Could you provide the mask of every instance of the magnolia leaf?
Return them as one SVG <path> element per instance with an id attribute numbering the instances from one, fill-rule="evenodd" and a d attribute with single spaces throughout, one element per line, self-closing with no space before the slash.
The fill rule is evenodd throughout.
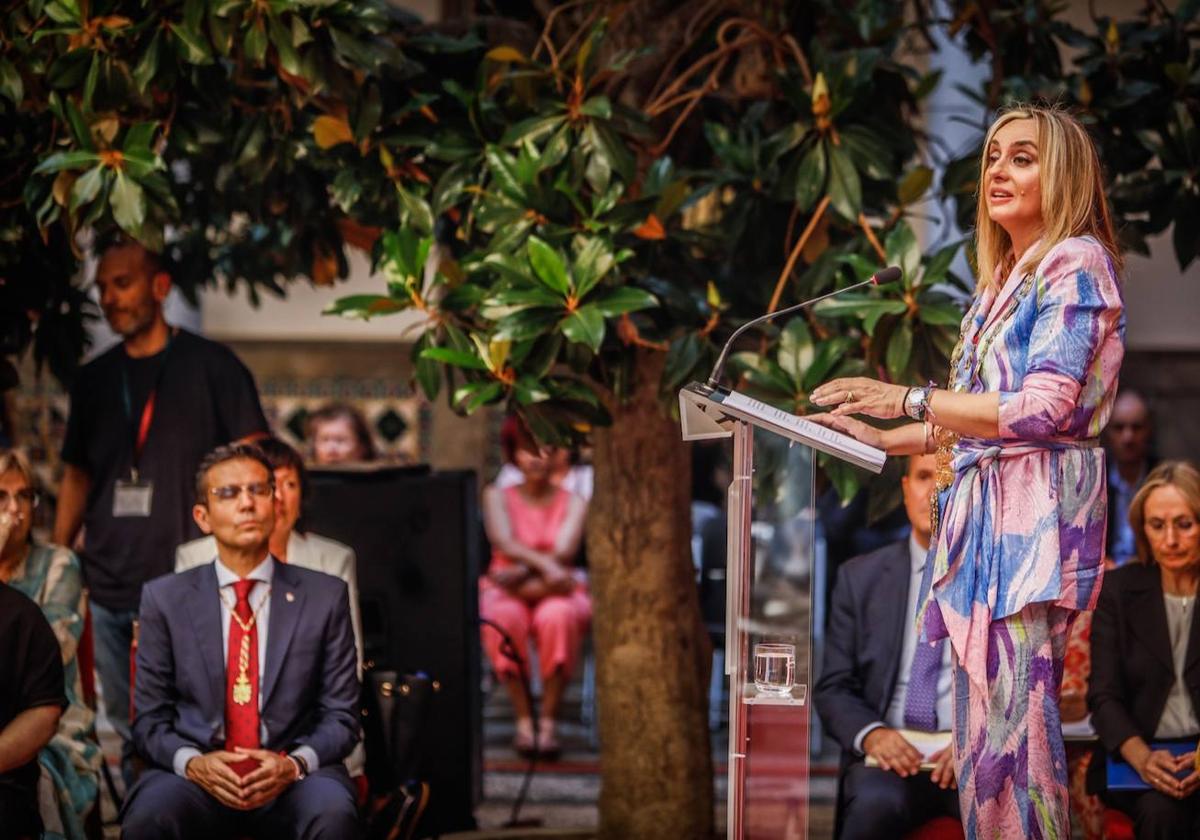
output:
<path id="1" fill-rule="evenodd" d="M 886 353 L 886 365 L 889 376 L 893 382 L 901 382 L 905 380 L 905 373 L 911 356 L 913 339 L 912 326 L 910 320 L 904 319 L 893 332 L 888 343 Z"/>
<path id="2" fill-rule="evenodd" d="M 650 213 L 644 222 L 631 232 L 639 238 L 646 240 L 662 240 L 666 238 L 665 230 L 662 224 L 654 213 Z"/>
<path id="3" fill-rule="evenodd" d="M 75 213 L 79 207 L 92 201 L 98 194 L 103 183 L 105 167 L 97 166 L 86 172 L 75 181 L 70 193 L 70 212 Z"/>
<path id="4" fill-rule="evenodd" d="M 826 144 L 829 168 L 829 194 L 833 208 L 845 219 L 851 221 L 856 220 L 862 206 L 862 190 L 860 177 L 848 153 L 838 146 Z"/>
<path id="5" fill-rule="evenodd" d="M 528 255 L 536 277 L 544 286 L 564 296 L 570 293 L 571 287 L 566 268 L 562 258 L 555 249 L 536 236 L 530 236 L 527 243 Z"/>
<path id="6" fill-rule="evenodd" d="M 24 97 L 24 87 L 22 77 L 16 67 L 5 58 L 0 57 L 0 95 L 4 95 L 16 106 L 20 105 Z"/>
<path id="7" fill-rule="evenodd" d="M 606 317 L 615 317 L 630 312 L 652 308 L 658 305 L 658 301 L 652 294 L 641 289 L 630 286 L 624 286 L 605 293 L 590 301 L 588 306 L 594 306 Z"/>
<path id="8" fill-rule="evenodd" d="M 778 363 L 797 385 L 801 383 L 804 373 L 811 365 L 815 357 L 815 346 L 807 324 L 801 317 L 794 317 L 786 326 L 781 334 L 778 356 Z"/>
<path id="9" fill-rule="evenodd" d="M 827 164 L 824 144 L 819 142 L 812 144 L 804 154 L 797 173 L 795 189 L 795 201 L 802 211 L 807 211 L 811 208 L 824 188 L 827 174 Z"/>
<path id="10" fill-rule="evenodd" d="M 572 312 L 561 321 L 560 328 L 564 336 L 571 342 L 587 345 L 593 352 L 599 352 L 605 333 L 605 327 L 604 316 L 596 306 L 587 304 Z"/>
<path id="11" fill-rule="evenodd" d="M 343 143 L 353 143 L 353 133 L 346 119 L 328 115 L 323 115 L 316 118 L 313 123 L 311 129 L 314 139 L 319 148 L 327 149 Z"/>
<path id="12" fill-rule="evenodd" d="M 911 288 L 915 283 L 920 265 L 921 254 L 919 245 L 915 235 L 910 226 L 902 220 L 888 235 L 885 242 L 885 248 L 888 264 L 900 266 L 902 273 L 902 284 L 907 288 Z"/>
<path id="13" fill-rule="evenodd" d="M 118 171 L 111 195 L 111 203 L 114 219 L 123 230 L 134 235 L 138 233 L 145 219 L 146 204 L 144 192 L 139 184 L 126 174 Z"/>
<path id="14" fill-rule="evenodd" d="M 93 165 L 101 160 L 95 152 L 79 150 L 65 152 L 57 152 L 44 159 L 34 170 L 34 174 L 47 174 L 69 169 L 78 169 Z"/>
<path id="15" fill-rule="evenodd" d="M 431 347 L 422 351 L 421 357 L 456 367 L 484 371 L 488 369 L 487 363 L 481 358 L 472 352 L 442 347 Z"/>
<path id="16" fill-rule="evenodd" d="M 908 172 L 901 181 L 898 187 L 898 200 L 903 205 L 909 205 L 921 198 L 931 185 L 934 172 L 928 166 L 919 165 Z"/>
<path id="17" fill-rule="evenodd" d="M 501 45 L 493 48 L 486 53 L 485 58 L 489 60 L 497 62 L 518 63 L 526 63 L 528 60 L 522 52 L 514 47 L 505 45 Z"/>

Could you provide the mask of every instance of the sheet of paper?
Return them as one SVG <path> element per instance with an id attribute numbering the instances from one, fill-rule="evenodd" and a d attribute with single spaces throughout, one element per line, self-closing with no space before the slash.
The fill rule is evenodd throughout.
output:
<path id="1" fill-rule="evenodd" d="M 934 754 L 950 745 L 952 736 L 952 732 L 946 731 L 930 732 L 902 729 L 898 732 L 922 754 L 924 760 L 921 765 L 921 771 L 931 771 L 935 765 L 929 760 Z M 865 763 L 867 767 L 879 767 L 878 763 L 873 757 L 867 756 Z"/>
<path id="2" fill-rule="evenodd" d="M 1065 740 L 1091 740 L 1096 738 L 1096 734 L 1089 714 L 1079 721 L 1064 723 L 1062 725 L 1062 732 Z"/>
<path id="3" fill-rule="evenodd" d="M 886 459 L 886 453 L 882 450 L 867 445 L 850 436 L 772 406 L 735 391 L 721 393 L 719 398 L 723 407 L 742 412 L 760 421 L 784 435 L 875 472 L 880 472 Z"/>

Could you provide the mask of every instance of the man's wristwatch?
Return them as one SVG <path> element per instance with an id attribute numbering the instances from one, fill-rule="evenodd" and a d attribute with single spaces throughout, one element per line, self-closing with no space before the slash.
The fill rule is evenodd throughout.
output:
<path id="1" fill-rule="evenodd" d="M 297 781 L 303 780 L 308 774 L 307 762 L 303 757 L 289 753 L 286 757 L 292 761 L 297 770 Z"/>
<path id="2" fill-rule="evenodd" d="M 923 422 L 927 413 L 930 396 L 933 390 L 932 384 L 921 387 L 914 387 L 909 389 L 904 399 L 904 410 L 907 416 L 916 421 Z"/>

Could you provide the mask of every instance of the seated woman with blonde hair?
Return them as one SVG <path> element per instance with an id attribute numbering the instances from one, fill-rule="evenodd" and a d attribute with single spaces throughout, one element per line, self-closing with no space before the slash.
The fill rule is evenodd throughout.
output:
<path id="1" fill-rule="evenodd" d="M 33 513 L 39 499 L 31 466 L 19 452 L 0 450 L 0 579 L 38 604 L 55 634 L 61 650 L 67 706 L 59 720 L 57 735 L 38 754 L 41 777 L 38 787 L 38 806 L 45 828 L 44 838 L 78 840 L 85 837 L 84 824 L 96 801 L 102 756 L 94 730 L 94 713 L 84 702 L 77 653 L 86 614 L 86 599 L 81 564 L 75 555 L 65 547 L 35 543 L 32 538 Z"/>
<path id="2" fill-rule="evenodd" d="M 1139 559 L 1107 574 L 1093 619 L 1091 638 L 1092 667 L 1087 698 L 1093 724 L 1104 747 L 1128 763 L 1148 788 L 1143 791 L 1107 791 L 1106 800 L 1133 818 L 1137 838 L 1200 837 L 1200 773 L 1195 764 L 1197 738 L 1200 732 L 1200 623 L 1195 619 L 1197 593 L 1200 588 L 1200 471 L 1187 462 L 1173 460 L 1152 470 L 1130 504 L 1129 514 Z M 1103 788 L 1099 775 L 1104 762 L 1094 762 L 1093 788 Z"/>

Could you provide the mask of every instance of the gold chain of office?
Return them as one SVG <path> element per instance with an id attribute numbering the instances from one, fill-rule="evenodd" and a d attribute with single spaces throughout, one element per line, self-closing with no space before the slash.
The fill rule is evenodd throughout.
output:
<path id="1" fill-rule="evenodd" d="M 236 603 L 232 605 L 221 595 L 223 601 L 230 610 L 230 614 L 243 631 L 238 656 L 238 673 L 233 686 L 232 699 L 237 705 L 246 705 L 251 701 L 252 691 L 248 673 L 250 652 L 250 635 L 257 622 L 259 613 L 269 600 L 270 586 L 259 605 L 252 613 L 249 619 L 244 621 L 236 612 Z"/>

